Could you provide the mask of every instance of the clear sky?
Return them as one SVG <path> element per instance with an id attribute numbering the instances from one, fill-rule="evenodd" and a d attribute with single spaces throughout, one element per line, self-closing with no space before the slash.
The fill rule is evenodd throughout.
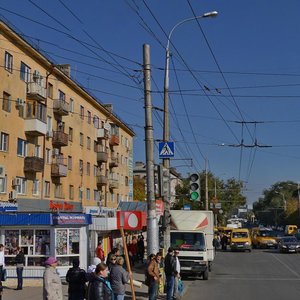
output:
<path id="1" fill-rule="evenodd" d="M 170 163 L 183 175 L 204 169 L 204 157 L 208 160 L 209 170 L 221 178 L 236 177 L 246 182 L 246 195 L 249 204 L 256 200 L 263 190 L 278 181 L 291 180 L 300 182 L 300 144 L 299 140 L 300 118 L 300 34 L 300 0 L 247 1 L 233 0 L 226 1 L 206 0 L 199 1 L 191 0 L 92 0 L 82 1 L 60 0 L 43 1 L 31 0 L 2 0 L 0 4 L 0 14 L 40 48 L 57 64 L 70 63 L 72 70 L 72 77 L 104 103 L 112 103 L 114 112 L 137 132 L 134 141 L 134 161 L 145 161 L 142 55 L 143 44 L 149 44 L 151 49 L 152 79 L 152 100 L 154 106 L 163 108 L 163 83 L 165 52 L 167 36 L 174 25 L 183 20 L 211 11 L 218 11 L 218 17 L 189 21 L 176 28 L 172 36 L 170 48 L 172 52 L 170 67 L 170 122 L 171 140 L 175 142 L 175 159 Z M 162 139 L 162 112 L 154 111 L 154 139 Z M 158 145 L 155 149 L 155 161 L 159 164 Z M 241 124 L 242 121 L 255 123 Z"/>

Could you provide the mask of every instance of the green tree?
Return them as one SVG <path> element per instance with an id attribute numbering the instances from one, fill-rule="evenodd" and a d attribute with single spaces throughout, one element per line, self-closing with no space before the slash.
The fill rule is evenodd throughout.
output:
<path id="1" fill-rule="evenodd" d="M 146 201 L 146 193 L 145 189 L 146 187 L 144 178 L 134 177 L 133 184 L 133 199 L 136 201 Z"/>

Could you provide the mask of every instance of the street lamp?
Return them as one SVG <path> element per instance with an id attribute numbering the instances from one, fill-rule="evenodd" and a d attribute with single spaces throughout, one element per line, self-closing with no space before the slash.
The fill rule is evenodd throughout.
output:
<path id="1" fill-rule="evenodd" d="M 168 36 L 167 44 L 166 49 L 165 67 L 164 82 L 164 109 L 163 132 L 163 141 L 168 142 L 170 137 L 169 120 L 169 71 L 170 49 L 170 40 L 173 33 L 176 28 L 181 25 L 187 22 L 202 18 L 212 17 L 216 17 L 218 13 L 215 11 L 211 11 L 213 12 L 208 12 L 200 16 L 185 19 L 177 23 L 171 30 Z M 166 223 L 166 227 L 164 236 L 165 240 L 164 241 L 164 245 L 167 250 L 170 245 L 170 225 Z M 169 215 L 170 209 L 170 191 L 168 194 L 164 195 L 165 209 L 167 215 Z M 163 167 L 170 169 L 170 162 L 169 158 L 163 158 Z"/>

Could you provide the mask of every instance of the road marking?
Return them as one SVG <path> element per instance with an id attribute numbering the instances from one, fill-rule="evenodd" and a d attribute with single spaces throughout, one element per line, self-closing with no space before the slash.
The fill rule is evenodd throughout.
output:
<path id="1" fill-rule="evenodd" d="M 220 279 L 225 280 L 237 280 L 254 281 L 300 281 L 300 278 L 266 278 L 265 277 L 259 278 L 255 277 L 257 278 L 246 277 L 245 278 L 237 277 L 223 277 L 213 276 L 215 277 L 211 277 L 211 279 L 215 279 L 220 280 Z"/>
<path id="2" fill-rule="evenodd" d="M 300 278 L 300 276 L 297 272 L 292 269 L 285 263 L 280 259 L 276 256 L 278 255 L 271 254 L 272 256 L 284 266 L 292 273 L 297 277 Z"/>

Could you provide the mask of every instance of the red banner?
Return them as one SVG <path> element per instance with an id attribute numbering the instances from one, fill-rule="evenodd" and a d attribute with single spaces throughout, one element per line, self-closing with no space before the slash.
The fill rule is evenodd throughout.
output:
<path id="1" fill-rule="evenodd" d="M 117 211 L 117 226 L 118 230 L 122 225 L 124 230 L 142 230 L 143 227 L 146 226 L 146 214 L 145 212 L 135 211 Z"/>

